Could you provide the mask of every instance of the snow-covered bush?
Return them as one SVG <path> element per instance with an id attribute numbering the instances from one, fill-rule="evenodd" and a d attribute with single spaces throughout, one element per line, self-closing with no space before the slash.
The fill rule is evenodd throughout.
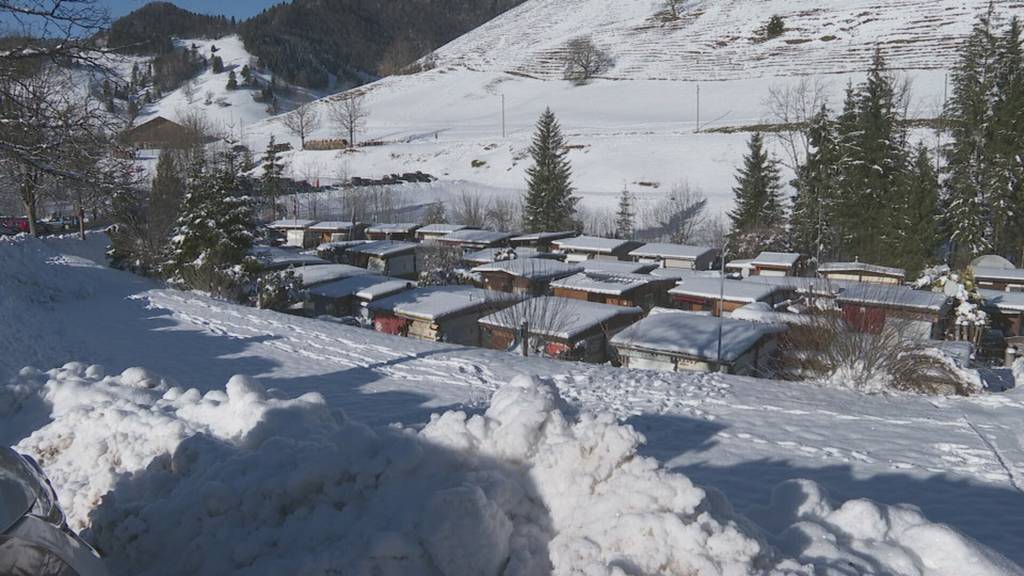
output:
<path id="1" fill-rule="evenodd" d="M 273 272 L 262 275 L 257 283 L 257 291 L 254 303 L 260 308 L 281 311 L 287 310 L 292 305 L 302 301 L 304 297 L 304 288 L 302 279 L 291 270 Z"/>
<path id="2" fill-rule="evenodd" d="M 856 500 L 834 507 L 820 486 L 806 480 L 781 485 L 769 505 L 752 512 L 762 528 L 733 511 L 721 493 L 696 487 L 684 476 L 665 470 L 656 460 L 638 455 L 643 436 L 609 416 L 585 413 L 574 419 L 563 414 L 555 388 L 523 377 L 499 388 L 485 413 L 471 416 L 455 410 L 435 416 L 419 431 L 395 426 L 372 430 L 333 410 L 314 392 L 291 400 L 274 398 L 252 379 L 234 376 L 224 389 L 207 392 L 180 388 L 138 367 L 106 377 L 101 367 L 74 363 L 46 373 L 25 370 L 20 377 L 50 405 L 52 421 L 16 447 L 38 459 L 51 477 L 72 522 L 104 550 L 114 573 L 147 575 L 364 574 L 491 575 L 576 574 L 600 575 L 651 574 L 682 575 L 885 574 L 925 576 L 953 574 L 1022 574 L 1012 563 L 947 527 L 930 523 L 915 509 Z"/>

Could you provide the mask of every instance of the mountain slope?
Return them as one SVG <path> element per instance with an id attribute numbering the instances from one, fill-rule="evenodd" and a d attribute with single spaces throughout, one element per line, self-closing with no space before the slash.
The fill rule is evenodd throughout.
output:
<path id="1" fill-rule="evenodd" d="M 661 79 L 701 81 L 865 71 L 877 46 L 895 69 L 927 69 L 947 67 L 955 60 L 958 43 L 969 31 L 975 17 L 988 7 L 988 0 L 763 0 L 700 0 L 685 3 L 678 20 L 671 20 L 655 2 L 625 2 L 618 0 L 531 0 L 445 46 L 438 54 L 439 63 L 476 70 L 511 71 L 548 79 L 561 77 L 561 56 L 566 40 L 585 34 L 610 53 L 616 65 L 606 76 L 618 79 Z M 785 32 L 777 38 L 762 41 L 758 32 L 774 14 L 785 22 Z M 1021 13 L 1023 7 L 1018 1 L 995 1 L 997 11 Z"/>

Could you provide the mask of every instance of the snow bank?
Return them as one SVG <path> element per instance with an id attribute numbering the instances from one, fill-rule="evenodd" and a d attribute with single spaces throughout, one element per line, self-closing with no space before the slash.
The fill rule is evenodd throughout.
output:
<path id="1" fill-rule="evenodd" d="M 523 376 L 498 389 L 484 415 L 452 411 L 435 416 L 419 431 L 397 426 L 373 430 L 329 409 L 318 393 L 287 400 L 272 397 L 253 380 L 236 375 L 222 391 L 184 390 L 139 367 L 106 376 L 101 367 L 72 363 L 45 373 L 24 369 L 15 381 L 22 396 L 36 393 L 52 405 L 52 421 L 16 447 L 38 458 L 50 475 L 75 527 L 90 526 L 89 535 L 107 553 L 114 572 L 138 574 L 408 574 L 485 575 L 580 574 L 595 575 L 662 574 L 708 575 L 849 573 L 868 574 L 1021 574 L 1016 566 L 946 527 L 929 523 L 916 510 L 855 500 L 834 508 L 821 488 L 810 482 L 787 483 L 778 488 L 770 505 L 753 512 L 766 531 L 733 512 L 721 493 L 702 489 L 637 453 L 644 437 L 606 415 L 564 416 L 556 389 Z"/>

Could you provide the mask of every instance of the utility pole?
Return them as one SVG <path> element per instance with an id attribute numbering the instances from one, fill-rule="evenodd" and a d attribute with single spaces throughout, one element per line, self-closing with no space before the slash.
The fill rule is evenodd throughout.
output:
<path id="1" fill-rule="evenodd" d="M 725 265 L 728 247 L 727 243 L 723 248 L 721 256 L 720 269 L 720 297 L 717 304 L 718 318 L 718 333 L 717 344 L 716 365 L 715 369 L 721 372 L 722 362 L 722 349 L 724 313 L 724 293 Z"/>
<path id="2" fill-rule="evenodd" d="M 701 84 L 697 83 L 696 88 L 696 132 L 700 133 L 701 129 L 700 124 L 700 85 Z"/>
<path id="3" fill-rule="evenodd" d="M 501 97 L 501 116 L 502 136 L 503 140 L 506 136 L 506 124 L 505 101 L 505 96 L 502 92 Z"/>

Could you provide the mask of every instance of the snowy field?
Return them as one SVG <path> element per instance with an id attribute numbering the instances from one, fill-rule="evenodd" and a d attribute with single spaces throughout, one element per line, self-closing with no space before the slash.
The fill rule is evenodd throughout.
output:
<path id="1" fill-rule="evenodd" d="M 120 574 L 265 574 L 300 568 L 307 574 L 331 574 L 331 566 L 355 567 L 352 573 L 534 574 L 550 559 L 557 573 L 620 574 L 709 574 L 810 573 L 810 566 L 836 574 L 1019 574 L 1024 557 L 1024 437 L 1019 429 L 1024 407 L 1022 390 L 967 399 L 864 395 L 797 384 L 714 375 L 676 375 L 521 358 L 498 352 L 424 343 L 325 322 L 255 310 L 171 290 L 101 266 L 102 236 L 83 243 L 72 239 L 0 241 L 0 324 L 18 329 L 0 332 L 0 377 L 12 384 L 0 390 L 0 440 L 38 457 L 52 478 L 70 517 L 107 551 Z"/>

